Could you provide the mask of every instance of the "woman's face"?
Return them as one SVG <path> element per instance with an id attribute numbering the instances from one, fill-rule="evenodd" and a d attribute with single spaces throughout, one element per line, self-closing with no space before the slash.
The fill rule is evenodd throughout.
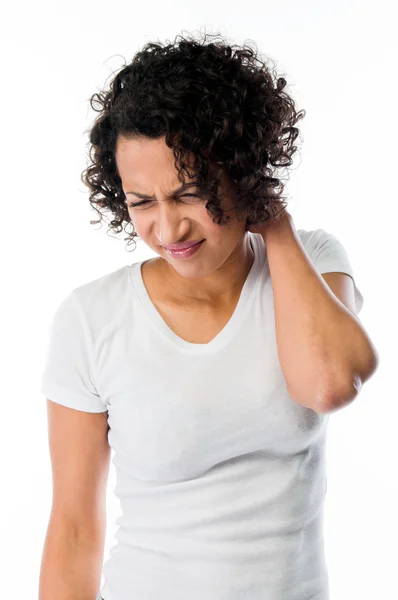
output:
<path id="1" fill-rule="evenodd" d="M 156 139 L 141 138 L 130 140 L 119 136 L 116 147 L 116 162 L 131 220 L 135 230 L 141 239 L 156 253 L 171 265 L 182 277 L 204 278 L 224 265 L 242 261 L 242 257 L 246 257 L 247 252 L 245 248 L 246 230 L 245 220 L 238 221 L 232 208 L 232 189 L 226 177 L 221 172 L 222 190 L 227 192 L 223 207 L 230 220 L 225 226 L 213 223 L 213 218 L 205 208 L 206 200 L 198 195 L 200 191 L 188 179 L 186 188 L 178 191 L 181 186 L 174 164 L 173 150 L 165 144 L 164 138 Z M 189 258 L 179 259 L 171 256 L 163 246 L 195 240 L 204 240 L 197 252 Z M 145 195 L 146 199 L 129 192 L 135 192 Z M 139 206 L 130 206 L 134 203 Z"/>

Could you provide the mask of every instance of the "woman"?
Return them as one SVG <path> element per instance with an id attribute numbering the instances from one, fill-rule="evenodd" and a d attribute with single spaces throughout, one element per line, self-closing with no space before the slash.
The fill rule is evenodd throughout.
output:
<path id="1" fill-rule="evenodd" d="M 44 598 L 95 597 L 101 579 L 106 519 L 105 498 L 111 447 L 117 477 L 116 494 L 122 506 L 117 539 L 103 568 L 104 582 L 97 597 L 106 600 L 197 600 L 327 600 L 329 592 L 323 545 L 323 510 L 326 487 L 325 442 L 328 413 L 352 401 L 362 384 L 376 369 L 376 352 L 356 315 L 364 304 L 345 250 L 337 238 L 323 230 L 296 230 L 282 195 L 283 187 L 274 169 L 291 164 L 298 130 L 295 125 L 302 115 L 284 90 L 285 79 L 276 79 L 251 48 L 233 49 L 224 42 L 181 38 L 168 45 L 149 43 L 114 78 L 109 90 L 91 97 L 100 103 L 99 115 L 90 132 L 90 166 L 82 173 L 93 206 L 112 213 L 111 227 L 118 233 L 124 224 L 132 226 L 130 241 L 139 236 L 158 256 L 123 267 L 74 289 L 58 308 L 52 321 L 47 359 L 41 388 L 47 399 L 54 486 L 53 506 L 43 554 L 40 585 Z"/>

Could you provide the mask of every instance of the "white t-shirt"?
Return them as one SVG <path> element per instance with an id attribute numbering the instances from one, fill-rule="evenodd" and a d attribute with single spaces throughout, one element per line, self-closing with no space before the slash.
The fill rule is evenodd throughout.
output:
<path id="1" fill-rule="evenodd" d="M 329 600 L 328 577 L 323 545 L 323 512 L 326 487 L 325 442 L 328 418 L 300 405 L 289 396 L 277 353 L 272 287 L 263 236 L 249 233 L 255 256 L 233 315 L 221 332 L 208 344 L 187 343 L 168 327 L 152 303 L 143 282 L 140 263 L 133 263 L 74 289 L 59 306 L 51 322 L 46 363 L 40 391 L 52 401 L 84 412 L 108 412 L 109 437 L 117 483 L 114 490 L 122 509 L 115 542 L 103 567 L 102 597 L 107 600 Z M 355 279 L 344 247 L 334 236 L 319 228 L 317 231 L 296 230 L 317 272 L 343 271 Z M 362 308 L 363 298 L 354 281 L 357 313 Z"/>

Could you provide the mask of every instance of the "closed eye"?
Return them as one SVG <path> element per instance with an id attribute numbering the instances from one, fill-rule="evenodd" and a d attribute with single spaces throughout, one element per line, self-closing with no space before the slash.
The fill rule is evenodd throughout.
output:
<path id="1" fill-rule="evenodd" d="M 150 200 L 146 200 L 136 203 L 132 202 L 127 205 L 127 206 L 132 208 L 144 205 L 149 203 L 153 201 Z M 194 194 L 185 194 L 180 197 L 189 197 L 198 198 L 198 196 Z"/>

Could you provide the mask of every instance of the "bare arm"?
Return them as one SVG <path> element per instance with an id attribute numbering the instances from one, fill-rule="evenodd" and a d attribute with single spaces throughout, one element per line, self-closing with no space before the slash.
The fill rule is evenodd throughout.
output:
<path id="1" fill-rule="evenodd" d="M 53 483 L 52 507 L 44 544 L 41 564 L 39 590 L 39 600 L 96 600 L 100 585 L 106 527 L 106 491 L 110 459 L 110 449 L 107 439 L 108 426 L 107 421 L 107 413 L 90 413 L 72 409 L 48 400 L 48 416 L 49 438 Z"/>
<path id="2" fill-rule="evenodd" d="M 377 351 L 360 321 L 331 290 L 323 276 L 319 275 L 308 257 L 297 233 L 291 216 L 287 213 L 279 222 L 266 224 L 263 231 L 263 238 L 266 245 L 274 296 L 276 333 L 279 359 L 292 399 L 306 407 L 322 413 L 331 411 L 353 400 L 356 396 L 360 387 L 375 371 L 378 361 Z M 344 274 L 340 274 L 337 288 L 341 290 Z"/>

